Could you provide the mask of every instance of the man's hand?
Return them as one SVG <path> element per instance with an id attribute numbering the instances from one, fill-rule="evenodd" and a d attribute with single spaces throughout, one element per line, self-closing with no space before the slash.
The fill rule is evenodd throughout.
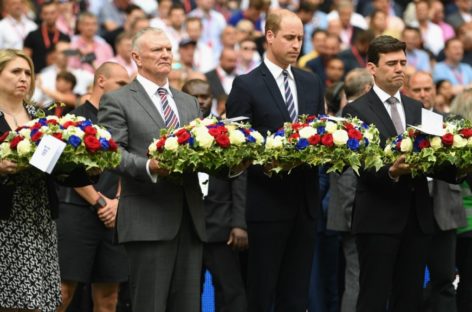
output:
<path id="1" fill-rule="evenodd" d="M 12 161 L 8 160 L 0 160 L 0 174 L 14 174 L 18 172 L 18 168 L 16 163 Z"/>
<path id="2" fill-rule="evenodd" d="M 405 162 L 406 158 L 406 156 L 404 155 L 400 155 L 402 156 L 398 157 L 389 169 L 389 175 L 394 179 L 398 179 L 400 176 L 405 175 L 409 175 L 411 172 L 411 166 Z"/>
<path id="3" fill-rule="evenodd" d="M 248 245 L 248 238 L 247 231 L 243 229 L 239 228 L 233 228 L 230 233 L 229 238 L 226 244 L 236 250 L 242 250 L 247 249 Z"/>
<path id="4" fill-rule="evenodd" d="M 166 169 L 160 168 L 158 161 L 154 159 L 151 159 L 149 163 L 149 170 L 151 173 L 152 174 L 156 174 L 160 176 L 168 176 L 170 173 L 170 171 Z"/>
<path id="5" fill-rule="evenodd" d="M 99 193 L 105 200 L 107 204 L 103 207 L 97 210 L 97 214 L 99 218 L 104 224 L 107 228 L 114 228 L 115 224 L 117 211 L 118 203 L 118 199 L 110 199 L 103 195 L 104 194 Z"/>

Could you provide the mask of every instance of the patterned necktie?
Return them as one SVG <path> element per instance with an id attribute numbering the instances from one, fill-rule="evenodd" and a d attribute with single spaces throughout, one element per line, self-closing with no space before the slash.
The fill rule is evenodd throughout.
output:
<path id="1" fill-rule="evenodd" d="M 397 134 L 399 134 L 403 133 L 404 129 L 401 119 L 400 114 L 397 107 L 398 99 L 394 97 L 390 97 L 385 101 L 390 105 L 391 111 L 391 118 L 395 127 Z"/>
<path id="2" fill-rule="evenodd" d="M 283 70 L 284 84 L 285 94 L 285 98 L 288 111 L 292 122 L 295 122 L 297 119 L 297 112 L 296 114 L 294 99 L 289 85 L 288 76 L 288 72 L 287 70 Z"/>
<path id="3" fill-rule="evenodd" d="M 169 128 L 175 129 L 175 128 L 179 127 L 179 121 L 175 113 L 171 107 L 168 101 L 167 96 L 167 90 L 163 88 L 159 88 L 157 92 L 160 97 L 161 101 L 162 108 L 164 116 L 166 127 Z"/>

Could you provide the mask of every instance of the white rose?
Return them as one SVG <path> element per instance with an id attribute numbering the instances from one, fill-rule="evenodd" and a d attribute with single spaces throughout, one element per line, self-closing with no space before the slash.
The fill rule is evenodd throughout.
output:
<path id="1" fill-rule="evenodd" d="M 266 138 L 266 148 L 269 149 L 277 149 L 282 148 L 284 138 L 280 136 L 276 136 L 276 137 L 271 136 Z"/>
<path id="2" fill-rule="evenodd" d="M 199 126 L 195 127 L 192 131 L 192 133 L 196 136 L 208 134 L 208 129 L 204 126 Z"/>
<path id="3" fill-rule="evenodd" d="M 368 131 L 364 133 L 364 137 L 370 142 L 372 141 L 374 137 L 372 133 Z"/>
<path id="4" fill-rule="evenodd" d="M 206 118 L 202 120 L 201 123 L 202 124 L 205 126 L 211 125 L 215 123 L 216 122 L 215 119 L 211 118 Z"/>
<path id="5" fill-rule="evenodd" d="M 442 141 L 440 137 L 434 137 L 430 140 L 430 144 L 433 149 L 436 150 L 442 147 L 443 145 L 442 146 Z"/>
<path id="6" fill-rule="evenodd" d="M 95 126 L 96 129 L 99 136 L 99 137 L 104 138 L 108 140 L 112 139 L 111 138 L 111 135 L 109 131 L 100 127 Z"/>
<path id="7" fill-rule="evenodd" d="M 4 158 L 10 155 L 12 152 L 10 148 L 10 143 L 6 142 L 5 142 L 1 144 L 0 145 L 0 158 Z"/>
<path id="8" fill-rule="evenodd" d="M 246 138 L 243 132 L 239 130 L 234 130 L 229 132 L 229 137 L 230 143 L 236 145 L 240 145 L 246 142 Z"/>
<path id="9" fill-rule="evenodd" d="M 455 134 L 457 135 L 454 135 L 453 143 L 453 147 L 458 148 L 462 148 L 466 146 L 468 142 L 468 140 L 463 138 L 461 135 Z"/>
<path id="10" fill-rule="evenodd" d="M 40 132 L 45 133 L 49 133 L 50 131 L 49 132 L 49 127 L 45 126 L 42 126 L 39 130 Z"/>
<path id="11" fill-rule="evenodd" d="M 85 121 L 87 119 L 85 117 L 81 116 L 77 116 L 71 115 L 75 117 L 76 121 L 81 122 L 81 121 Z"/>
<path id="12" fill-rule="evenodd" d="M 299 132 L 300 138 L 308 139 L 310 137 L 316 134 L 317 134 L 317 130 L 314 128 L 310 126 L 309 126 L 302 128 Z"/>
<path id="13" fill-rule="evenodd" d="M 150 145 L 148 149 L 149 154 L 153 154 L 154 153 L 157 151 L 157 145 L 156 147 L 157 140 L 153 140 L 153 141 Z"/>
<path id="14" fill-rule="evenodd" d="M 31 143 L 28 139 L 23 139 L 25 140 L 20 141 L 17 146 L 17 151 L 19 156 L 23 156 L 31 152 L 32 148 L 32 144 Z"/>
<path id="15" fill-rule="evenodd" d="M 337 129 L 337 124 L 333 122 L 329 121 L 326 124 L 325 128 L 326 132 L 330 133 L 334 133 Z"/>
<path id="16" fill-rule="evenodd" d="M 54 120 L 59 121 L 59 118 L 57 116 L 53 115 L 48 115 L 50 116 L 46 116 L 46 120 Z"/>
<path id="17" fill-rule="evenodd" d="M 210 135 L 207 131 L 203 132 L 204 131 L 199 131 L 201 132 L 197 133 L 195 138 L 200 147 L 207 149 L 210 148 L 214 141 L 214 137 Z"/>
<path id="18" fill-rule="evenodd" d="M 164 148 L 167 150 L 173 151 L 177 150 L 179 145 L 177 137 L 169 137 L 165 142 Z"/>
<path id="19" fill-rule="evenodd" d="M 63 133 L 63 138 L 66 140 L 68 140 L 70 136 L 74 135 L 80 138 L 80 139 L 84 139 L 83 138 L 85 134 L 80 128 L 70 127 L 66 129 L 65 129 Z"/>
<path id="20" fill-rule="evenodd" d="M 256 144 L 260 145 L 263 144 L 264 140 L 264 137 L 257 131 L 253 131 L 252 133 L 251 131 L 251 136 L 255 138 L 256 142 Z"/>
<path id="21" fill-rule="evenodd" d="M 348 133 L 344 130 L 336 130 L 332 135 L 334 144 L 340 146 L 345 145 L 349 139 Z"/>
<path id="22" fill-rule="evenodd" d="M 26 128 L 22 129 L 19 132 L 20 135 L 26 138 L 29 138 L 31 134 L 31 130 Z"/>
<path id="23" fill-rule="evenodd" d="M 390 146 L 391 145 L 386 145 L 384 149 L 384 153 L 387 155 L 391 155 L 393 152 Z"/>
<path id="24" fill-rule="evenodd" d="M 405 138 L 401 141 L 400 148 L 401 152 L 411 152 L 413 148 L 413 144 L 411 139 L 409 138 Z"/>
<path id="25" fill-rule="evenodd" d="M 449 133 L 454 133 L 457 127 L 456 125 L 451 123 L 447 123 L 446 126 L 446 132 Z"/>
<path id="26" fill-rule="evenodd" d="M 66 115 L 62 117 L 59 119 L 59 123 L 62 125 L 64 125 L 66 122 L 73 121 L 73 120 L 75 116 L 70 114 L 66 114 Z"/>

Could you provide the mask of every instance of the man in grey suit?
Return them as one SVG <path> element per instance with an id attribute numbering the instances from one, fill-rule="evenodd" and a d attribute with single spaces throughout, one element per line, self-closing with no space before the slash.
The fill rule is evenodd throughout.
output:
<path id="1" fill-rule="evenodd" d="M 354 235 L 350 233 L 351 229 L 352 212 L 353 208 L 357 182 L 357 177 L 352 169 L 350 167 L 340 175 L 335 173 L 330 173 L 330 195 L 327 216 L 327 229 L 341 232 L 342 236 L 342 246 L 345 259 L 345 272 L 344 277 L 345 281 L 341 304 L 340 312 L 354 312 L 356 308 L 357 299 L 359 291 L 359 263 L 357 247 L 356 247 Z M 357 68 L 352 70 L 346 75 L 344 88 L 348 102 L 352 102 L 369 91 L 372 87 L 374 81 L 372 76 L 366 68 Z"/>
<path id="2" fill-rule="evenodd" d="M 199 105 L 195 98 L 169 87 L 168 77 L 172 62 L 171 42 L 162 30 L 154 28 L 146 28 L 137 33 L 133 39 L 132 56 L 138 68 L 138 75 L 132 83 L 103 97 L 100 104 L 99 121 L 110 130 L 115 140 L 119 143 L 122 154 L 122 160 L 118 170 L 121 176 L 122 189 L 117 218 L 117 231 L 118 241 L 124 245 L 128 256 L 130 268 L 130 288 L 133 311 L 168 311 L 200 311 L 200 278 L 202 262 L 202 242 L 205 236 L 204 210 L 202 204 L 202 197 L 196 174 L 182 174 L 181 183 L 174 183 L 164 177 L 170 173 L 159 167 L 159 163 L 146 157 L 147 149 L 153 138 L 158 137 L 161 129 L 183 126 L 200 115 Z"/>
<path id="3" fill-rule="evenodd" d="M 457 311 L 456 307 L 455 292 L 453 281 L 455 280 L 456 228 L 467 225 L 460 185 L 451 184 L 435 179 L 428 179 L 430 194 L 433 198 L 433 204 L 435 224 L 435 230 L 433 234 L 433 239 L 429 253 L 428 266 L 430 273 L 430 282 L 428 286 L 429 292 L 429 299 L 424 307 L 425 311 L 442 312 L 452 312 Z M 434 110 L 435 86 L 432 77 L 430 73 L 420 71 L 412 75 L 408 81 L 407 88 L 409 96 L 422 102 L 424 109 Z"/>

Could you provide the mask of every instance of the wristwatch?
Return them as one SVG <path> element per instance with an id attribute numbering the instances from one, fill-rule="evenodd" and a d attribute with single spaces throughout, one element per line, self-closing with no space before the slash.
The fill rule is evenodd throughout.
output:
<path id="1" fill-rule="evenodd" d="M 97 199 L 97 200 L 95 204 L 91 206 L 92 210 L 93 211 L 95 212 L 96 211 L 100 208 L 107 206 L 105 205 L 107 204 L 105 199 L 101 196 Z"/>

